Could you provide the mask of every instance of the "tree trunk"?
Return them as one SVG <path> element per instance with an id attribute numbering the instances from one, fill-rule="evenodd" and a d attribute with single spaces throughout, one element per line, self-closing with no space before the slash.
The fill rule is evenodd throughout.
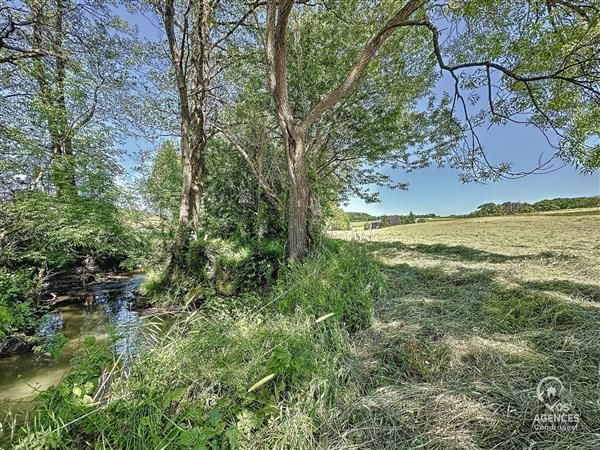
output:
<path id="1" fill-rule="evenodd" d="M 315 190 L 311 189 L 309 191 L 309 205 L 308 222 L 309 244 L 309 248 L 319 241 L 321 237 L 323 228 L 323 213 L 320 199 Z"/>
<path id="2" fill-rule="evenodd" d="M 205 174 L 204 154 L 207 142 L 206 123 L 206 97 L 210 81 L 208 61 L 209 55 L 209 40 L 211 11 L 209 2 L 188 2 L 189 10 L 195 19 L 192 25 L 184 19 L 184 36 L 189 35 L 189 48 L 185 42 L 178 44 L 175 29 L 175 9 L 174 0 L 168 0 L 163 11 L 163 18 L 177 85 L 181 123 L 181 154 L 183 174 L 183 182 L 178 224 L 171 251 L 171 261 L 168 270 L 172 276 L 177 268 L 185 268 L 187 251 L 192 237 L 197 237 L 202 208 L 203 181 Z"/>
<path id="3" fill-rule="evenodd" d="M 55 59 L 55 108 L 54 131 L 50 133 L 53 135 L 54 170 L 55 186 L 59 195 L 68 192 L 74 192 L 76 184 L 75 179 L 75 165 L 73 157 L 72 140 L 70 133 L 68 119 L 68 112 L 65 97 L 65 83 L 66 75 L 65 60 L 62 54 L 64 30 L 63 25 L 64 7 L 63 0 L 57 0 L 56 3 L 53 50 L 56 54 Z"/>
<path id="4" fill-rule="evenodd" d="M 202 132 L 191 132 L 189 124 L 185 120 L 182 126 L 182 136 L 181 143 L 183 178 L 182 193 L 179 214 L 179 222 L 174 239 L 171 255 L 171 269 L 185 266 L 185 255 L 189 245 L 190 238 L 195 236 L 198 230 L 202 204 L 202 181 L 205 173 L 204 156 L 206 141 Z"/>
<path id="5" fill-rule="evenodd" d="M 64 0 L 56 0 L 55 8 L 51 11 L 54 15 L 54 22 L 51 28 L 43 27 L 47 20 L 46 13 L 41 4 L 33 7 L 34 16 L 32 42 L 36 48 L 43 49 L 45 44 L 45 39 L 49 39 L 53 55 L 51 60 L 55 63 L 52 71 L 47 72 L 45 59 L 35 60 L 33 74 L 38 84 L 43 105 L 43 111 L 47 125 L 50 142 L 51 154 L 50 178 L 59 196 L 66 191 L 75 191 L 75 170 L 72 145 L 68 121 L 68 113 L 65 96 L 66 65 L 62 54 L 64 31 L 63 21 L 64 13 Z M 52 29 L 52 34 L 48 31 Z"/>
<path id="6" fill-rule="evenodd" d="M 304 138 L 297 136 L 295 137 L 287 136 L 286 141 L 286 150 L 288 166 L 289 191 L 288 210 L 288 254 L 291 259 L 300 259 L 305 257 L 308 252 L 308 212 L 309 190 L 309 181 L 307 168 L 305 163 L 304 150 Z"/>
<path id="7" fill-rule="evenodd" d="M 384 27 L 368 41 L 345 79 L 340 85 L 325 95 L 299 123 L 295 120 L 292 107 L 289 101 L 286 63 L 287 53 L 287 27 L 294 4 L 294 0 L 266 0 L 265 41 L 267 65 L 267 75 L 281 130 L 284 136 L 290 188 L 288 210 L 288 254 L 291 259 L 303 258 L 308 253 L 308 230 L 309 182 L 307 164 L 305 158 L 304 139 L 312 125 L 318 122 L 325 113 L 330 110 L 349 94 L 387 38 L 407 21 L 414 12 L 424 4 L 426 0 L 408 0 L 402 8 L 386 23 Z"/>

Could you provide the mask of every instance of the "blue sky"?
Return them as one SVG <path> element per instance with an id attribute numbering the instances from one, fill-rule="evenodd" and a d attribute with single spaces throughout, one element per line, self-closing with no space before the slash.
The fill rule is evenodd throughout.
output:
<path id="1" fill-rule="evenodd" d="M 395 179 L 410 182 L 410 187 L 408 191 L 381 189 L 380 194 L 381 202 L 376 204 L 366 204 L 359 199 L 352 199 L 349 204 L 342 207 L 347 211 L 367 212 L 374 215 L 391 214 L 406 214 L 412 211 L 416 214 L 434 213 L 440 215 L 461 214 L 473 211 L 478 205 L 488 202 L 520 201 L 533 202 L 546 198 L 600 195 L 600 178 L 598 174 L 583 176 L 570 166 L 553 173 L 541 175 L 533 175 L 517 180 L 507 180 L 486 184 L 460 184 L 456 171 L 446 168 L 427 168 L 411 174 L 389 171 Z M 499 132 L 499 138 L 505 137 L 505 133 Z"/>
<path id="2" fill-rule="evenodd" d="M 407 214 L 411 211 L 416 214 L 434 213 L 440 215 L 462 214 L 472 212 L 480 205 L 487 202 L 501 203 L 507 201 L 533 202 L 548 198 L 600 195 L 600 174 L 584 175 L 572 166 L 561 167 L 564 163 L 559 160 L 553 162 L 551 169 L 558 169 L 549 173 L 532 174 L 518 179 L 504 179 L 499 182 L 462 184 L 459 180 L 459 171 L 447 167 L 439 168 L 433 167 L 409 173 L 400 170 L 395 171 L 390 168 L 383 171 L 397 182 L 410 183 L 407 191 L 384 189 L 373 186 L 372 191 L 380 191 L 380 203 L 365 204 L 362 200 L 355 198 L 342 208 L 347 211 L 366 212 L 374 215 Z M 491 163 L 507 162 L 512 163 L 512 172 L 529 171 L 538 166 L 538 161 L 547 161 L 555 153 L 541 132 L 535 128 L 515 123 L 495 126 L 489 129 L 478 129 L 477 133 Z M 440 80 L 435 88 L 436 94 L 440 95 L 445 91 L 453 95 L 453 81 L 446 75 Z M 486 91 L 476 91 L 483 99 L 474 107 L 469 108 L 470 115 L 476 114 L 481 106 L 486 107 Z"/>
<path id="3" fill-rule="evenodd" d="M 458 171 L 448 168 L 428 168 L 409 173 L 387 169 L 385 173 L 392 176 L 396 182 L 409 182 L 409 190 L 405 191 L 384 189 L 374 189 L 380 192 L 380 203 L 366 204 L 359 199 L 352 199 L 349 204 L 342 207 L 347 211 L 367 212 L 374 215 L 391 214 L 406 214 L 412 211 L 416 214 L 434 213 L 440 215 L 461 214 L 473 211 L 478 205 L 488 202 L 520 201 L 533 202 L 546 198 L 600 195 L 600 174 L 584 175 L 570 165 L 551 173 L 530 175 L 523 178 L 506 180 L 485 184 L 472 183 L 464 184 L 459 182 Z M 541 153 L 548 158 L 552 153 L 545 139 L 538 131 L 519 125 L 498 126 L 480 135 L 483 144 L 487 149 L 492 161 L 508 161 L 514 164 L 515 170 L 526 170 L 535 167 Z M 558 160 L 553 167 L 558 168 L 563 164 Z"/>
<path id="4" fill-rule="evenodd" d="M 460 184 L 457 170 L 446 168 L 428 168 L 409 173 L 388 169 L 384 170 L 397 182 L 409 182 L 410 188 L 406 191 L 372 188 L 380 192 L 380 203 L 366 204 L 359 199 L 351 199 L 348 205 L 343 205 L 344 210 L 367 212 L 374 215 L 389 214 L 406 214 L 412 211 L 416 214 L 434 213 L 439 215 L 460 214 L 471 212 L 480 204 L 488 202 L 520 201 L 533 202 L 546 198 L 600 195 L 600 174 L 582 175 L 574 167 L 568 166 L 547 174 L 531 175 L 521 179 L 500 181 L 486 184 Z M 552 152 L 544 137 L 536 130 L 519 125 L 500 126 L 479 133 L 483 144 L 492 162 L 507 161 L 513 163 L 515 171 L 531 169 L 536 166 L 540 154 L 548 158 Z M 133 16 L 120 9 L 119 14 L 139 27 L 140 36 L 153 41 L 161 38 L 162 30 L 155 23 L 150 23 L 151 14 L 142 16 L 138 13 Z M 151 143 L 129 141 L 125 147 L 134 160 L 140 146 L 147 149 L 154 147 Z M 437 92 L 449 87 L 448 80 L 441 80 Z M 134 164 L 130 157 L 123 163 L 129 171 Z M 558 160 L 554 167 L 558 167 L 562 164 Z"/>

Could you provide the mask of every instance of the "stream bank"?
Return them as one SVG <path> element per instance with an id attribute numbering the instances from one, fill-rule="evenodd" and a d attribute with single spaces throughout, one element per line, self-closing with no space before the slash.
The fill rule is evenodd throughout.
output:
<path id="1" fill-rule="evenodd" d="M 28 410 L 38 392 L 58 383 L 70 366 L 70 361 L 81 348 L 86 337 L 92 336 L 97 340 L 106 340 L 111 333 L 120 337 L 111 345 L 115 353 L 120 353 L 127 349 L 127 355 L 135 355 L 141 327 L 145 320 L 135 308 L 135 294 L 145 276 L 141 273 L 113 277 L 93 284 L 84 290 L 68 293 L 54 299 L 54 308 L 39 334 L 45 338 L 51 338 L 60 332 L 68 340 L 57 357 L 31 351 L 19 352 L 0 358 L 0 419 L 9 411 L 16 412 Z"/>

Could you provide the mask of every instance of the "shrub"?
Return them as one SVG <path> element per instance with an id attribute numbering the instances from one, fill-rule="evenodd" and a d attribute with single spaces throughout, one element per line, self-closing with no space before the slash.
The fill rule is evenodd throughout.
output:
<path id="1" fill-rule="evenodd" d="M 146 296 L 152 297 L 157 295 L 164 290 L 168 283 L 168 279 L 165 268 L 160 267 L 156 267 L 146 271 L 144 276 L 144 280 L 140 286 L 140 290 L 143 295 Z"/>
<path id="2" fill-rule="evenodd" d="M 17 331 L 30 331 L 35 328 L 41 314 L 30 300 L 35 287 L 34 278 L 31 270 L 27 270 L 13 272 L 4 268 L 0 268 L 0 345 L 5 337 Z"/>
<path id="3" fill-rule="evenodd" d="M 284 258 L 284 248 L 282 243 L 279 239 L 269 238 L 263 238 L 246 244 L 233 240 L 217 239 L 203 240 L 199 239 L 192 241 L 187 253 L 186 262 L 187 266 L 183 272 L 178 274 L 178 280 L 174 280 L 170 287 L 170 293 L 175 301 L 180 301 L 185 291 L 191 289 L 202 288 L 205 292 L 214 291 L 218 294 L 227 296 L 238 295 L 254 291 L 264 291 L 270 286 L 277 275 L 280 266 Z"/>
<path id="4" fill-rule="evenodd" d="M 333 204 L 327 209 L 326 214 L 326 224 L 325 226 L 327 230 L 351 230 L 351 224 L 348 213 L 344 211 L 337 205 Z"/>
<path id="5" fill-rule="evenodd" d="M 7 232 L 3 239 L 10 244 L 11 252 L 4 252 L 0 255 L 5 266 L 13 267 L 26 266 L 45 268 L 53 270 L 62 270 L 76 265 L 90 254 L 100 263 L 117 264 L 129 257 L 138 255 L 143 247 L 142 242 L 134 233 L 127 230 L 123 225 L 120 211 L 112 204 L 76 196 L 55 197 L 39 192 L 23 192 L 2 207 L 0 225 Z"/>

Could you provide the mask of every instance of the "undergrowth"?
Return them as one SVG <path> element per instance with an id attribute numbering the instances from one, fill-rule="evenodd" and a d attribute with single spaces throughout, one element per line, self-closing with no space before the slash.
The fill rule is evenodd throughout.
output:
<path id="1" fill-rule="evenodd" d="M 16 448 L 77 448 L 94 445 L 98 448 L 192 448 L 196 449 L 281 448 L 315 448 L 320 438 L 320 431 L 331 420 L 330 411 L 346 389 L 348 380 L 349 334 L 367 328 L 372 320 L 372 298 L 383 294 L 383 279 L 376 265 L 364 249 L 354 243 L 338 243 L 287 269 L 266 295 L 250 294 L 240 297 L 213 297 L 199 307 L 179 314 L 165 332 L 151 334 L 156 343 L 126 368 L 127 377 L 116 378 L 100 402 L 89 402 L 98 388 L 98 376 L 102 369 L 111 365 L 98 345 L 90 345 L 72 373 L 63 382 L 40 397 L 41 405 L 29 415 L 23 426 L 5 427 L 5 439 Z"/>
<path id="2" fill-rule="evenodd" d="M 178 267 L 173 273 L 168 273 L 164 255 L 161 262 L 152 266 L 147 272 L 141 290 L 145 299 L 153 304 L 172 305 L 191 304 L 200 305 L 210 298 L 219 297 L 233 297 L 246 295 L 252 292 L 266 293 L 276 280 L 284 258 L 284 248 L 280 240 L 273 238 L 264 238 L 260 240 L 247 242 L 215 238 L 206 240 L 200 239 L 192 240 L 186 253 L 184 267 Z"/>

